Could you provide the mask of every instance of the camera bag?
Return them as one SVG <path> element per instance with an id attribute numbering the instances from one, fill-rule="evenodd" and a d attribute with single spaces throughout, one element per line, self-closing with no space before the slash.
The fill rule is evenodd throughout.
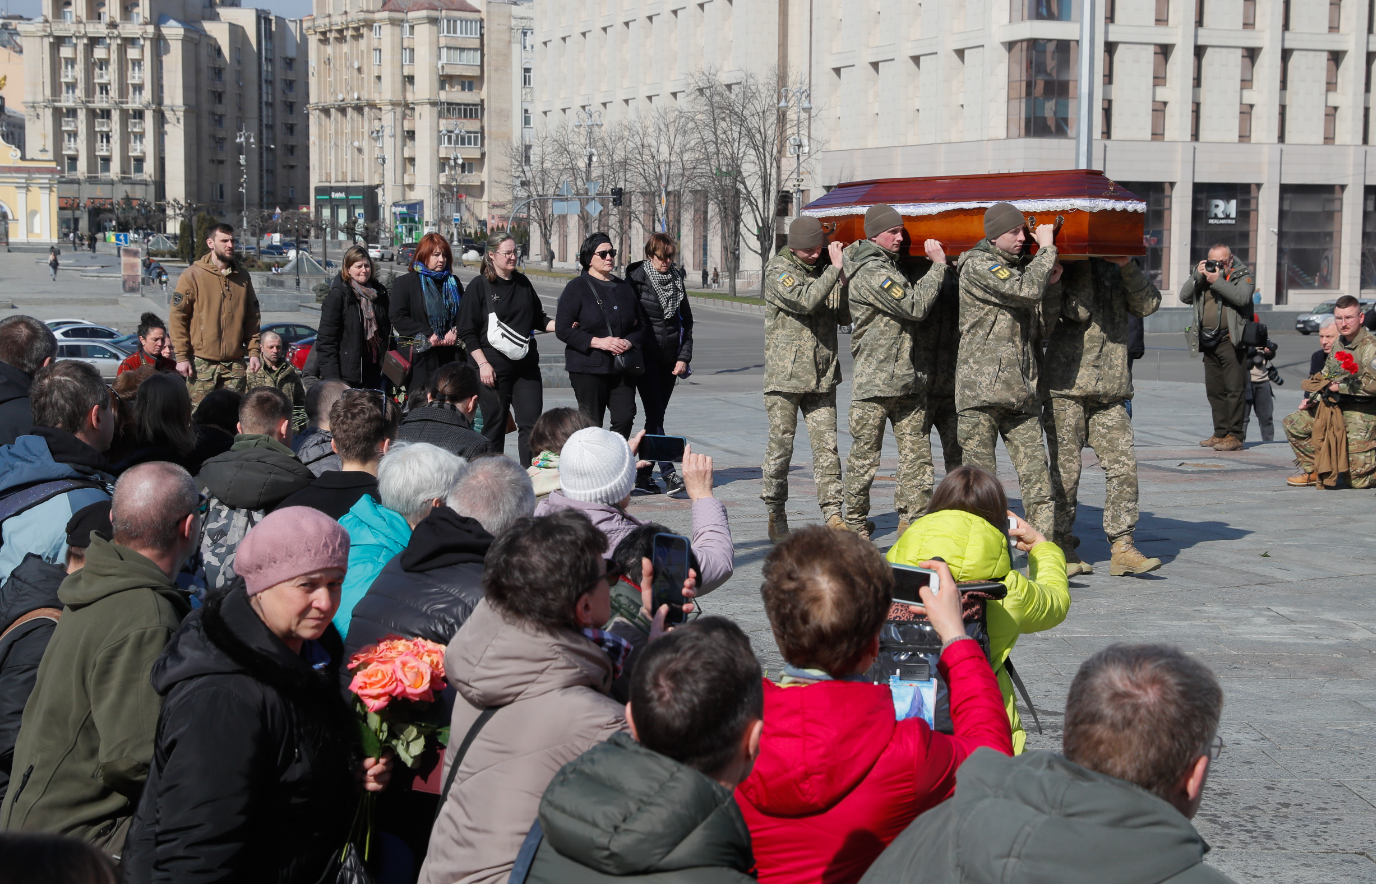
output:
<path id="1" fill-rule="evenodd" d="M 922 681 L 931 678 L 937 682 L 934 730 L 948 734 L 954 733 L 950 713 L 949 689 L 938 667 L 943 642 L 925 615 L 915 614 L 904 604 L 895 603 L 890 609 L 889 618 L 881 628 L 879 656 L 865 676 L 871 683 L 888 685 L 891 675 L 898 674 L 901 681 Z M 1008 588 L 1001 582 L 980 581 L 960 584 L 963 618 L 968 636 L 979 643 L 987 660 L 992 655 L 987 623 L 987 601 L 1005 599 Z M 1040 731 L 1040 724 L 1027 692 L 1009 659 L 1004 667 L 1019 690 Z"/>

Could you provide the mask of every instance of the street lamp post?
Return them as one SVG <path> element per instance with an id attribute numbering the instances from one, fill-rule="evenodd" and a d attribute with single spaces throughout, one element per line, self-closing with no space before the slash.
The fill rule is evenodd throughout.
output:
<path id="1" fill-rule="evenodd" d="M 255 138 L 252 132 L 241 129 L 236 136 L 236 142 L 240 147 L 239 161 L 241 174 L 240 191 L 243 196 L 243 212 L 241 224 L 241 235 L 247 233 L 248 224 L 247 217 L 248 194 L 247 189 L 247 151 L 255 146 Z"/>
<path id="2" fill-rule="evenodd" d="M 803 112 L 811 112 L 810 90 L 804 87 L 780 88 L 781 98 L 778 108 L 786 112 L 790 106 L 790 97 L 795 111 L 795 133 L 788 141 L 795 155 L 794 204 L 795 215 L 801 215 L 801 193 L 802 189 L 801 166 L 802 155 L 809 149 L 803 136 Z"/>
<path id="3" fill-rule="evenodd" d="M 587 135 L 587 146 L 585 150 L 586 164 L 586 176 L 585 183 L 588 188 L 588 193 L 592 195 L 592 168 L 597 154 L 593 147 L 594 129 L 601 128 L 603 124 L 601 110 L 595 111 L 589 107 L 585 107 L 577 112 L 575 123 L 575 127 L 585 128 Z"/>
<path id="4" fill-rule="evenodd" d="M 391 134 L 391 127 L 383 125 L 381 118 L 379 117 L 370 133 L 376 145 L 376 161 L 379 166 L 379 202 L 378 219 L 379 227 L 387 227 L 387 244 L 391 245 L 392 241 L 390 224 L 383 222 L 387 212 L 386 199 L 386 172 L 387 158 L 383 148 L 383 138 Z M 381 244 L 381 234 L 378 240 Z"/>

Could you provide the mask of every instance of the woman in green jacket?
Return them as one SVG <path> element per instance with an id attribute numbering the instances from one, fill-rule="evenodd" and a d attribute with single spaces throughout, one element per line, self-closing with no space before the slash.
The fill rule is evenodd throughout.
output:
<path id="1" fill-rule="evenodd" d="M 1014 754 L 1023 752 L 1026 737 L 1016 707 L 1012 683 L 1005 666 L 1019 635 L 1053 628 L 1064 620 L 1071 602 L 1064 553 L 1029 524 L 1008 510 L 1006 496 L 998 480 L 982 468 L 966 465 L 951 471 L 936 489 L 926 515 L 914 522 L 887 554 L 890 563 L 912 565 L 939 557 L 947 563 L 956 582 L 999 581 L 1007 585 L 1007 597 L 987 604 L 987 623 L 992 657 L 991 662 L 1001 688 L 1012 731 Z M 1028 554 L 1028 576 L 1011 568 L 1009 539 Z M 1010 531 L 1010 518 L 1017 522 Z"/>

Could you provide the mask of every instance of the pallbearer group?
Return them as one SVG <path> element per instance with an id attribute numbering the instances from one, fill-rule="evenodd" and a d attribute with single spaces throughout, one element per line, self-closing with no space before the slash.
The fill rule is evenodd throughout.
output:
<path id="1" fill-rule="evenodd" d="M 1126 257 L 1059 260 L 1053 224 L 1031 230 L 1014 204 L 994 203 L 984 214 L 984 239 L 952 262 L 937 239 L 927 239 L 916 257 L 899 212 L 892 205 L 874 204 L 864 213 L 864 237 L 846 247 L 831 242 L 819 219 L 803 215 L 790 224 L 788 244 L 765 266 L 766 354 L 764 397 L 771 428 L 762 472 L 771 541 L 787 536 L 787 477 L 799 412 L 808 425 L 819 506 L 829 527 L 871 535 L 870 490 L 876 474 L 886 423 L 892 426 L 899 454 L 894 505 L 899 521 L 896 539 L 925 512 L 935 483 L 930 433 L 938 431 L 946 471 L 964 463 L 996 472 L 995 445 L 1001 436 L 1016 471 L 1027 522 L 1064 549 L 1070 575 L 1093 571 L 1076 553 L 1075 521 L 1083 448 L 1092 447 L 1107 475 L 1103 527 L 1111 548 L 1111 575 L 1154 572 L 1162 563 L 1139 552 L 1132 539 L 1138 516 L 1138 483 L 1128 402 L 1133 396 L 1128 348 L 1130 317 L 1144 318 L 1159 309 L 1161 293 L 1135 262 Z M 837 446 L 838 326 L 849 326 L 853 361 L 849 430 L 853 440 L 843 473 Z"/>

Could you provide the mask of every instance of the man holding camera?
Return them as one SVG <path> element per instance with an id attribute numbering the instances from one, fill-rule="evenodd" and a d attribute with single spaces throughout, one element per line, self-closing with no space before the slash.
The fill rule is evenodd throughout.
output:
<path id="1" fill-rule="evenodd" d="M 1376 337 L 1363 326 L 1364 317 L 1358 299 L 1345 294 L 1336 301 L 1334 319 L 1339 335 L 1320 373 L 1313 376 L 1312 381 L 1327 380 L 1327 384 L 1313 394 L 1335 404 L 1341 409 L 1347 444 L 1348 479 L 1352 488 L 1367 488 L 1376 485 L 1376 366 Z M 1306 407 L 1286 417 L 1283 426 L 1302 474 L 1288 478 L 1287 483 L 1293 487 L 1336 487 L 1338 476 L 1325 476 L 1321 483 L 1316 472 L 1318 448 L 1313 439 L 1317 410 Z"/>
<path id="2" fill-rule="evenodd" d="M 1245 399 L 1247 372 L 1244 364 L 1242 334 L 1246 323 L 1251 317 L 1252 298 L 1255 288 L 1253 272 L 1246 264 L 1235 259 L 1228 245 L 1216 244 L 1209 249 L 1207 258 L 1198 263 L 1178 294 L 1181 302 L 1195 305 L 1195 327 L 1205 369 L 1206 394 L 1211 406 L 1214 427 L 1212 436 L 1199 442 L 1201 446 L 1224 452 L 1241 450 L 1246 403 Z"/>

